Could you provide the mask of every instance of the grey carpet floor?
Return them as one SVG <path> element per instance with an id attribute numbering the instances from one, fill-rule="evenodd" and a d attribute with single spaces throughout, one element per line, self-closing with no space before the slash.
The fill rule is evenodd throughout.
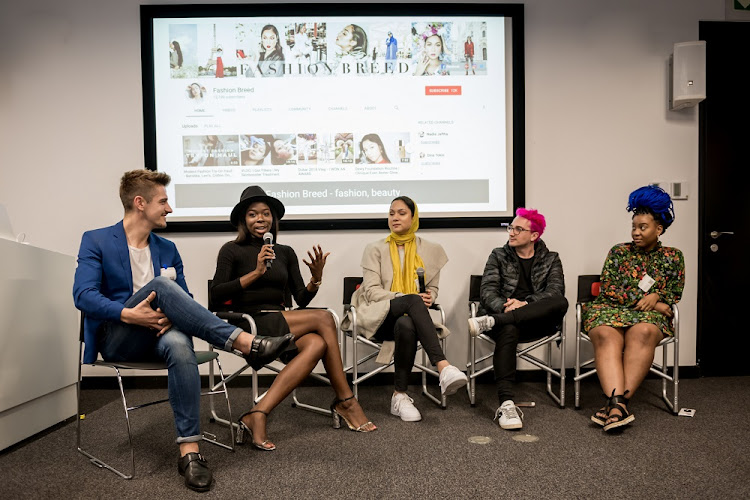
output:
<path id="1" fill-rule="evenodd" d="M 390 389 L 383 386 L 362 387 L 359 398 L 369 417 L 380 427 L 375 433 L 365 434 L 331 429 L 330 418 L 293 408 L 285 401 L 271 416 L 268 433 L 279 448 L 273 452 L 262 452 L 245 445 L 233 453 L 204 443 L 201 447 L 215 473 L 215 485 L 200 498 L 501 498 L 750 498 L 750 387 L 750 377 L 686 379 L 680 382 L 681 405 L 697 409 L 693 418 L 671 416 L 659 398 L 661 383 L 648 379 L 630 405 L 637 419 L 625 431 L 606 434 L 588 419 L 602 401 L 595 381 L 584 383 L 582 411 L 572 409 L 572 385 L 568 394 L 568 407 L 560 410 L 546 394 L 542 383 L 526 382 L 519 384 L 517 400 L 534 400 L 537 407 L 525 409 L 524 429 L 504 432 L 491 420 L 497 403 L 491 383 L 478 385 L 478 404 L 471 408 L 464 390 L 449 398 L 449 407 L 443 411 L 423 397 L 413 394 L 424 421 L 408 424 L 389 414 Z M 141 409 L 132 416 L 136 456 L 136 477 L 129 482 L 91 464 L 75 450 L 76 423 L 63 425 L 0 453 L 1 498 L 196 498 L 199 494 L 187 490 L 176 470 L 177 452 L 168 404 Z M 84 439 L 88 447 L 105 458 L 126 465 L 127 449 L 120 403 L 111 391 L 87 390 L 83 397 L 89 411 L 84 422 Z M 328 387 L 307 387 L 299 391 L 302 398 L 326 407 L 332 395 Z M 231 394 L 236 417 L 245 409 L 250 390 L 238 388 Z M 129 396 L 134 403 L 163 395 L 164 390 L 136 389 Z M 208 403 L 204 397 L 205 428 L 226 440 L 226 429 L 208 422 Z M 475 436 L 490 438 L 486 445 L 471 442 Z"/>

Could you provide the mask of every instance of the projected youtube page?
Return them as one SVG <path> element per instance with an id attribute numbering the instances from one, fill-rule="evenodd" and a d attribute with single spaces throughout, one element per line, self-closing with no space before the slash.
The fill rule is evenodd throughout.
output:
<path id="1" fill-rule="evenodd" d="M 286 204 L 288 217 L 300 219 L 315 217 L 365 217 L 383 214 L 393 197 L 407 195 L 419 203 L 421 213 L 463 215 L 508 212 L 508 179 L 505 30 L 502 18 L 288 18 L 223 18 L 155 19 L 154 24 L 154 79 L 158 169 L 172 175 L 169 193 L 174 213 L 171 219 L 226 218 L 245 187 L 256 184 Z"/>

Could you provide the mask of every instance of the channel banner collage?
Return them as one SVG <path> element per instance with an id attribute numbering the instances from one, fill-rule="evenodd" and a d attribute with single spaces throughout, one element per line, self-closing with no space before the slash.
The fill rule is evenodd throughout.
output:
<path id="1" fill-rule="evenodd" d="M 369 133 L 360 136 L 351 132 L 342 132 L 333 134 L 300 133 L 278 134 L 204 135 L 195 135 L 183 136 L 183 164 L 184 168 L 195 167 L 215 167 L 238 166 L 248 167 L 262 165 L 310 165 L 385 164 L 396 163 L 407 164 L 411 162 L 411 144 L 408 132 Z"/>
<path id="2" fill-rule="evenodd" d="M 487 23 L 483 21 L 416 21 L 384 18 L 377 20 L 351 22 L 304 19 L 264 23 L 254 19 L 222 19 L 189 20 L 179 23 L 171 22 L 168 27 L 170 77 L 176 79 L 218 78 L 311 77 L 357 75 L 444 76 L 486 76 L 488 71 Z"/>

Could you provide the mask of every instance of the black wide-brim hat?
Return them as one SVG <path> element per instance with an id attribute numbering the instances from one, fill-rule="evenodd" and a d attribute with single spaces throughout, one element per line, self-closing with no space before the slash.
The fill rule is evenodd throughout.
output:
<path id="1" fill-rule="evenodd" d="M 267 195 L 261 187 L 257 186 L 248 186 L 242 193 L 239 201 L 232 210 L 230 217 L 230 222 L 236 228 L 244 217 L 248 207 L 255 202 L 263 202 L 267 204 L 273 213 L 275 220 L 280 220 L 285 215 L 285 208 L 282 202 L 275 198 Z"/>

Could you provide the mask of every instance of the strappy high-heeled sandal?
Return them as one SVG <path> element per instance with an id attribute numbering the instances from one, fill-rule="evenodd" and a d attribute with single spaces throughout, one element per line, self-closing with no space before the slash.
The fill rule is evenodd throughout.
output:
<path id="1" fill-rule="evenodd" d="M 370 429 L 367 428 L 375 425 L 370 421 L 356 427 L 351 423 L 345 415 L 341 414 L 337 411 L 336 406 L 354 398 L 354 395 L 351 396 L 342 400 L 340 400 L 335 398 L 330 407 L 333 420 L 333 428 L 337 429 L 341 428 L 341 418 L 345 421 L 349 429 L 356 432 L 371 432 L 377 429 L 377 427 Z"/>
<path id="2" fill-rule="evenodd" d="M 593 415 L 591 417 L 591 421 L 602 427 L 606 425 L 606 421 L 609 415 L 609 409 L 610 411 L 609 402 L 610 398 L 605 394 L 601 394 L 605 399 L 605 405 L 600 409 Z"/>
<path id="3" fill-rule="evenodd" d="M 257 449 L 264 451 L 272 451 L 276 449 L 276 446 L 268 440 L 266 440 L 260 443 L 256 443 L 253 439 L 253 432 L 243 421 L 244 417 L 253 413 L 261 413 L 268 417 L 268 413 L 261 410 L 254 409 L 245 413 L 239 417 L 238 426 L 238 430 L 236 438 L 236 442 L 239 446 L 245 444 L 249 435 L 250 443 Z"/>
<path id="4" fill-rule="evenodd" d="M 628 399 L 624 396 L 631 391 L 627 390 L 621 395 L 614 395 L 614 389 L 608 403 L 609 411 L 608 420 L 615 420 L 603 427 L 603 431 L 607 431 L 630 424 L 636 417 L 627 410 Z M 620 411 L 620 415 L 611 413 L 615 410 Z"/>

